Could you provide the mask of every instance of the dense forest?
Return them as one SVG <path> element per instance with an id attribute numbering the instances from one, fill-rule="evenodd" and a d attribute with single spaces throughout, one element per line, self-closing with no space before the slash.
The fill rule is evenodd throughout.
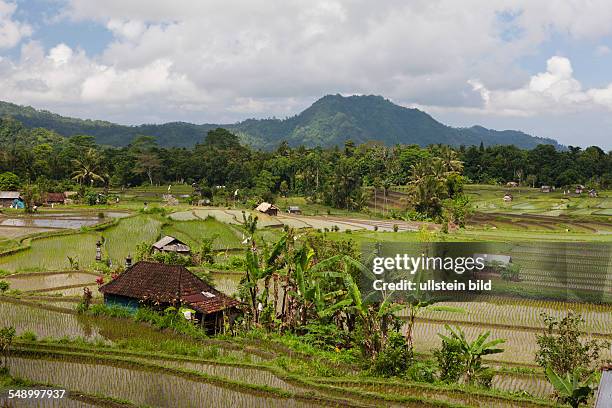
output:
<path id="1" fill-rule="evenodd" d="M 67 138 L 44 128 L 29 129 L 14 119 L 7 118 L 0 121 L 0 174 L 0 190 L 16 189 L 27 183 L 35 184 L 43 191 L 62 191 L 70 189 L 98 187 L 113 188 L 165 183 L 195 183 L 200 194 L 211 198 L 215 195 L 244 200 L 273 200 L 276 195 L 298 194 L 338 208 L 360 209 L 367 200 L 369 187 L 386 190 L 395 185 L 412 185 L 414 196 L 413 209 L 434 217 L 441 214 L 444 200 L 456 198 L 463 184 L 471 182 L 497 184 L 515 181 L 528 186 L 552 185 L 562 187 L 580 183 L 597 188 L 609 188 L 612 184 L 612 154 L 594 146 L 584 149 L 573 147 L 563 151 L 556 150 L 553 145 L 540 145 L 531 150 L 523 150 L 513 146 L 467 147 L 452 148 L 442 145 L 431 145 L 425 148 L 415 145 L 398 145 L 390 147 L 374 143 L 357 145 L 348 140 L 343 147 L 321 148 L 291 147 L 284 141 L 273 151 L 255 150 L 240 143 L 238 136 L 222 128 L 212 130 L 193 148 L 161 148 L 151 136 L 140 136 L 126 147 L 110 147 L 96 144 L 93 137 L 80 135 Z"/>
<path id="2" fill-rule="evenodd" d="M 194 124 L 182 122 L 125 126 L 105 121 L 76 119 L 0 101 L 0 116 L 10 116 L 22 122 L 26 127 L 33 128 L 41 127 L 52 130 L 66 136 L 85 134 L 94 136 L 97 144 L 116 146 L 126 146 L 141 134 L 152 136 L 160 147 L 194 147 L 208 131 L 221 127 L 229 130 L 237 135 L 242 143 L 254 148 L 271 151 L 284 139 L 291 147 L 342 146 L 348 139 L 359 145 L 374 140 L 389 146 L 400 144 L 416 144 L 423 147 L 433 144 L 444 144 L 457 147 L 461 145 L 477 145 L 482 142 L 487 146 L 512 144 L 524 148 L 533 148 L 540 144 L 550 144 L 558 148 L 562 148 L 555 140 L 531 136 L 519 131 L 508 130 L 498 131 L 476 126 L 465 128 L 456 128 L 444 125 L 423 111 L 399 106 L 380 96 L 356 96 L 326 95 L 297 115 L 283 119 L 250 119 L 232 124 Z"/>

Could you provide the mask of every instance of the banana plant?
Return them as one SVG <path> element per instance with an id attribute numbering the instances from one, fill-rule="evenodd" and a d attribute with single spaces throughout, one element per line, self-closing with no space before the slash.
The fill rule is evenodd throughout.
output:
<path id="1" fill-rule="evenodd" d="M 264 254 L 264 261 L 261 260 L 258 252 L 254 246 L 246 251 L 246 270 L 245 279 L 242 285 L 248 292 L 250 306 L 252 310 L 254 321 L 257 325 L 259 321 L 259 316 L 258 299 L 262 304 L 267 303 L 268 288 L 266 287 L 261 297 L 258 296 L 259 292 L 259 284 L 260 280 L 270 277 L 277 269 L 276 261 L 281 254 L 285 243 L 284 236 L 275 244 L 270 254 Z"/>
<path id="2" fill-rule="evenodd" d="M 496 339 L 488 342 L 486 341 L 492 333 L 488 331 L 480 334 L 473 342 L 469 342 L 465 336 L 464 332 L 458 327 L 453 328 L 447 324 L 444 326 L 451 336 L 446 336 L 438 332 L 438 336 L 444 341 L 457 344 L 463 355 L 465 364 L 464 375 L 465 383 L 472 384 L 476 378 L 478 373 L 485 368 L 481 364 L 482 360 L 482 356 L 500 353 L 505 349 L 494 347 L 500 344 L 505 343 L 506 339 Z"/>
<path id="3" fill-rule="evenodd" d="M 567 373 L 564 378 L 557 374 L 551 367 L 546 367 L 546 376 L 555 389 L 558 395 L 558 399 L 560 403 L 568 404 L 573 408 L 577 408 L 582 404 L 586 404 L 596 388 L 596 383 L 597 371 L 590 374 L 585 380 L 581 380 L 580 371 L 575 369 L 572 373 Z"/>

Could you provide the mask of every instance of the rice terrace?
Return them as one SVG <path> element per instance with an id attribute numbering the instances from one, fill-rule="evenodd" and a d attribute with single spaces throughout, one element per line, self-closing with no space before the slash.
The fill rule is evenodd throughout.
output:
<path id="1" fill-rule="evenodd" d="M 543 1 L 320 1 L 0 0 L 0 408 L 285 408 L 345 407 L 366 408 L 612 408 L 612 2 L 603 0 Z"/>

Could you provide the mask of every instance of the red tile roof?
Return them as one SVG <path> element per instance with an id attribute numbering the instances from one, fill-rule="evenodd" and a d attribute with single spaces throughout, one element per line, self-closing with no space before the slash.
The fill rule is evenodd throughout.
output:
<path id="1" fill-rule="evenodd" d="M 238 306 L 240 302 L 216 290 L 204 282 L 184 267 L 179 265 L 171 265 L 144 261 L 140 261 L 122 273 L 115 279 L 99 288 L 100 292 L 106 295 L 114 295 L 134 298 L 143 301 L 152 301 L 162 303 L 173 303 L 178 302 L 187 305 L 200 312 L 207 314 Z"/>

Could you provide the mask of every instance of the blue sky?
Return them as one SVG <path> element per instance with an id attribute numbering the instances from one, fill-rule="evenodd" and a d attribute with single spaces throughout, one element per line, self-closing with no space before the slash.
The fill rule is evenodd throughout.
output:
<path id="1" fill-rule="evenodd" d="M 77 117 L 103 119 L 129 124 L 175 121 L 227 123 L 251 117 L 284 117 L 297 113 L 325 94 L 380 94 L 399 104 L 422 109 L 443 122 L 455 126 L 481 125 L 498 129 L 517 129 L 539 136 L 554 138 L 567 145 L 612 147 L 612 1 L 551 0 L 546 2 L 486 0 L 428 0 L 371 2 L 366 0 L 315 0 L 308 2 L 285 0 L 229 0 L 222 2 L 191 0 L 27 0 L 0 0 L 0 99 Z"/>

